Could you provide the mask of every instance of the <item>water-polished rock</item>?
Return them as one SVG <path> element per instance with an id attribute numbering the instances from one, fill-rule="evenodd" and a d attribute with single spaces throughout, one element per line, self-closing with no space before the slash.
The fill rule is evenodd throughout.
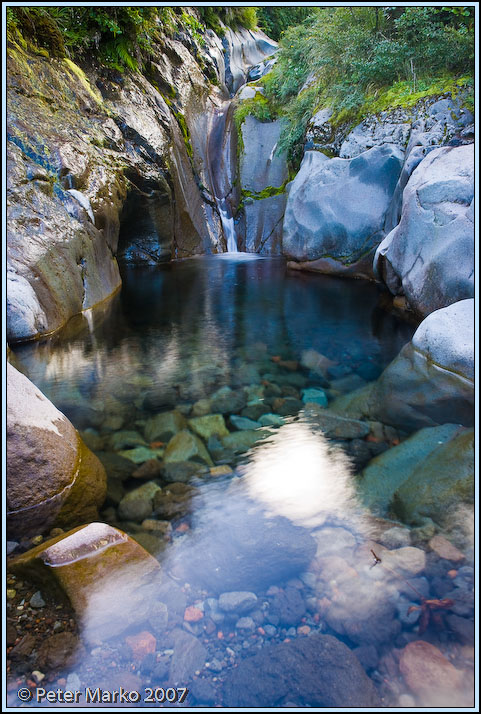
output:
<path id="1" fill-rule="evenodd" d="M 384 281 L 393 294 L 404 295 L 413 309 L 422 316 L 461 300 L 474 297 L 474 144 L 464 146 L 439 148 L 429 153 L 414 171 L 403 193 L 402 213 L 400 222 L 385 238 L 377 251 L 375 261 L 376 272 Z"/>
<path id="2" fill-rule="evenodd" d="M 222 704 L 227 707 L 276 707 L 288 702 L 306 706 L 333 707 L 375 707 L 381 704 L 373 684 L 364 671 L 358 659 L 346 645 L 330 635 L 315 634 L 311 636 L 280 644 L 266 646 L 257 654 L 241 662 L 238 667 L 230 671 L 224 683 Z"/>
<path id="3" fill-rule="evenodd" d="M 150 442 L 157 440 L 166 442 L 177 433 L 186 427 L 186 421 L 182 414 L 176 410 L 161 413 L 147 420 L 144 429 L 145 438 Z"/>
<path id="4" fill-rule="evenodd" d="M 373 277 L 371 266 L 364 259 L 367 254 L 371 256 L 385 235 L 383 231 L 385 217 L 402 167 L 403 151 L 392 144 L 373 148 L 352 159 L 328 159 L 324 154 L 313 151 L 306 152 L 299 172 L 290 187 L 284 220 L 282 242 L 284 255 L 309 269 L 341 274 L 347 270 L 362 277 Z"/>
<path id="5" fill-rule="evenodd" d="M 12 538 L 48 532 L 53 526 L 69 527 L 96 518 L 106 493 L 106 475 L 103 466 L 94 454 L 87 448 L 70 422 L 40 391 L 31 381 L 8 363 L 7 370 L 8 407 L 7 412 L 7 458 L 8 462 L 7 501 L 8 533 Z"/>
<path id="6" fill-rule="evenodd" d="M 451 424 L 445 424 L 440 426 L 424 428 L 416 432 L 400 444 L 388 450 L 371 460 L 362 473 L 359 483 L 359 490 L 363 501 L 371 509 L 381 514 L 386 514 L 393 500 L 395 493 L 402 485 L 426 460 L 431 454 L 445 444 L 451 444 L 454 438 L 464 430 L 459 425 Z"/>
<path id="7" fill-rule="evenodd" d="M 83 637 L 90 642 L 98 642 L 113 637 L 133 625 L 144 621 L 149 615 L 151 601 L 156 590 L 160 568 L 158 562 L 139 545 L 123 532 L 103 523 L 93 523 L 72 530 L 48 541 L 14 559 L 9 565 L 12 571 L 26 579 L 41 583 L 45 591 L 49 588 L 59 589 L 67 595 L 80 621 Z"/>
<path id="8" fill-rule="evenodd" d="M 226 427 L 224 419 L 221 414 L 207 414 L 207 415 L 195 417 L 188 420 L 189 426 L 195 433 L 206 441 L 213 435 L 220 437 L 226 436 L 229 433 Z"/>
<path id="9" fill-rule="evenodd" d="M 428 642 L 417 640 L 406 645 L 402 651 L 399 662 L 399 668 L 409 688 L 418 698 L 417 704 L 424 707 L 467 706 L 473 706 L 472 695 L 467 688 L 463 687 L 463 673 L 454 667 L 438 648 Z"/>
<path id="10" fill-rule="evenodd" d="M 375 382 L 337 399 L 330 404 L 330 409 L 343 416 L 374 419 L 408 431 L 445 423 L 457 423 L 472 427 L 474 420 L 474 299 L 461 301 L 431 313 L 419 326 L 412 339 Z"/>

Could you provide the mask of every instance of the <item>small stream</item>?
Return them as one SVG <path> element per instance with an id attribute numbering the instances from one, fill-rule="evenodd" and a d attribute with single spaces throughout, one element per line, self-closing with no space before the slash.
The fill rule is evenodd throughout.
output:
<path id="1" fill-rule="evenodd" d="M 381 519 L 362 508 L 355 483 L 364 464 L 408 435 L 387 427 L 383 439 L 327 437 L 319 425 L 317 415 L 337 397 L 376 379 L 416 329 L 380 308 L 379 289 L 373 284 L 286 271 L 285 261 L 240 253 L 191 259 L 151 268 L 124 268 L 122 292 L 109 304 L 71 321 L 65 330 L 51 338 L 15 348 L 19 364 L 31 379 L 70 419 L 106 466 L 110 488 L 101 519 L 129 533 L 159 560 L 163 573 L 158 589 L 149 595 L 146 620 L 105 640 L 101 647 L 89 647 L 74 673 L 83 686 L 105 686 L 125 663 L 125 637 L 147 631 L 155 637 L 155 650 L 144 661 L 127 665 L 143 687 L 188 686 L 190 693 L 183 706 L 343 706 L 327 692 L 336 692 L 337 671 L 349 666 L 349 688 L 337 695 L 349 706 L 417 705 L 397 671 L 400 650 L 415 639 L 442 646 L 465 678 L 453 694 L 452 680 L 439 681 L 434 706 L 449 702 L 461 705 L 459 687 L 469 700 L 471 665 L 462 636 L 442 626 L 422 622 L 421 602 L 429 598 L 451 597 L 452 590 L 465 594 L 456 616 L 473 625 L 469 595 L 474 570 L 467 559 L 460 568 L 430 552 L 408 527 Z M 330 666 L 302 668 L 303 658 L 323 662 L 317 639 L 321 634 L 333 637 Z M 405 561 L 396 557 L 399 548 L 407 548 Z M 191 435 L 185 440 L 177 438 L 180 431 Z"/>

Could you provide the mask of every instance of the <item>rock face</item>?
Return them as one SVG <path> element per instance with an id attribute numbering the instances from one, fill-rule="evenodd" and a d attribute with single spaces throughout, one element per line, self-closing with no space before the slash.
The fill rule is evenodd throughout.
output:
<path id="1" fill-rule="evenodd" d="M 384 222 L 402 166 L 403 152 L 395 146 L 375 147 L 353 159 L 328 158 L 322 153 L 310 151 L 306 152 L 299 172 L 290 187 L 283 227 L 282 251 L 286 257 L 299 263 L 301 267 L 328 273 L 343 274 L 348 269 L 352 275 L 363 277 L 373 277 L 371 266 L 373 252 L 384 237 Z"/>
<path id="2" fill-rule="evenodd" d="M 48 541 L 14 559 L 9 565 L 12 571 L 30 580 L 36 580 L 44 585 L 59 589 L 68 596 L 81 622 L 83 636 L 90 642 L 99 642 L 119 634 L 132 625 L 139 623 L 148 618 L 155 588 L 155 579 L 160 569 L 158 562 L 125 533 L 102 523 L 90 523 Z"/>
<path id="3" fill-rule="evenodd" d="M 315 634 L 309 637 L 266 647 L 258 654 L 243 661 L 228 676 L 224 684 L 223 705 L 227 707 L 270 707 L 281 706 L 285 702 L 291 702 L 297 705 L 325 707 L 380 707 L 380 701 L 373 685 L 365 673 L 358 659 L 346 645 L 330 635 Z"/>
<path id="4" fill-rule="evenodd" d="M 7 412 L 7 460 L 8 470 L 7 487 L 8 533 L 14 538 L 48 532 L 54 526 L 69 527 L 97 518 L 97 507 L 102 505 L 106 492 L 106 477 L 104 468 L 97 458 L 85 445 L 70 422 L 28 379 L 11 365 L 7 364 L 8 407 Z"/>
<path id="5" fill-rule="evenodd" d="M 474 299 L 461 301 L 432 313 L 420 324 L 412 339 L 375 382 L 357 391 L 339 398 L 329 406 L 332 410 L 345 416 L 357 418 L 370 418 L 404 429 L 414 429 L 446 423 L 457 423 L 471 427 L 474 422 Z"/>
<path id="6" fill-rule="evenodd" d="M 406 150 L 407 156 L 414 146 L 435 147 L 445 144 L 455 137 L 460 138 L 461 133 L 473 124 L 473 117 L 469 111 L 463 108 L 463 95 L 456 97 L 428 98 L 421 101 L 412 108 L 398 108 L 384 111 L 377 115 L 368 117 L 348 134 L 340 146 L 339 155 L 343 158 L 351 158 L 373 147 L 388 144 L 395 144 Z"/>
<path id="7" fill-rule="evenodd" d="M 440 148 L 430 152 L 415 169 L 404 190 L 401 221 L 386 237 L 377 250 L 375 261 L 376 271 L 394 295 L 403 294 L 412 308 L 422 316 L 474 295 L 474 145 Z"/>
<path id="8" fill-rule="evenodd" d="M 72 316 L 104 300 L 121 286 L 116 256 L 127 262 L 150 264 L 176 257 L 223 250 L 221 223 L 214 201 L 205 160 L 210 107 L 223 105 L 221 91 L 209 84 L 194 55 L 201 50 L 191 43 L 190 51 L 181 41 L 159 36 L 149 71 L 149 79 L 138 72 L 121 74 L 111 71 L 101 75 L 93 68 L 86 74 L 70 60 L 54 60 L 31 54 L 12 40 L 8 49 L 8 276 L 8 340 L 14 342 L 57 330 Z M 232 42 L 240 59 L 244 40 L 252 45 L 243 58 L 246 67 L 263 59 L 273 48 L 262 34 L 240 32 Z M 220 42 L 208 34 L 203 55 L 205 70 L 223 86 L 224 66 Z"/>
<path id="9" fill-rule="evenodd" d="M 242 140 L 242 148 L 239 161 L 239 173 L 243 207 L 243 216 L 238 226 L 238 244 L 247 252 L 255 252 L 267 255 L 280 255 L 280 243 L 282 232 L 282 224 L 287 196 L 284 189 L 288 176 L 286 158 L 284 154 L 279 156 L 276 151 L 282 128 L 282 121 L 261 122 L 249 114 L 241 126 Z"/>
<path id="10" fill-rule="evenodd" d="M 278 47 L 277 43 L 271 39 L 261 31 L 254 31 L 243 28 L 234 31 L 228 27 L 222 41 L 226 52 L 225 63 L 225 82 L 232 95 L 246 82 L 249 70 L 256 65 L 262 62 L 276 52 Z"/>

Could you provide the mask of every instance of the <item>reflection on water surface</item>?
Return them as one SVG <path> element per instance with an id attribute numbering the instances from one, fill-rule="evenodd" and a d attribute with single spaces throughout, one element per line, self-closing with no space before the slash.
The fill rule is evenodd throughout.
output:
<path id="1" fill-rule="evenodd" d="M 358 503 L 355 475 L 367 461 L 406 435 L 386 429 L 384 439 L 372 439 L 369 424 L 349 424 L 349 434 L 320 427 L 319 416 L 336 397 L 374 380 L 411 337 L 414 328 L 379 309 L 375 285 L 286 271 L 282 259 L 243 259 L 241 255 L 194 259 L 157 268 L 125 270 L 122 293 L 110 303 L 73 320 L 60 335 L 15 350 L 22 369 L 72 421 L 106 467 L 109 479 L 108 497 L 101 517 L 131 536 L 156 558 L 159 564 L 140 571 L 128 564 L 97 573 L 82 595 L 80 622 L 86 647 L 82 660 L 69 670 L 83 686 L 107 686 L 127 672 L 136 687 L 188 685 L 190 693 L 183 706 L 468 706 L 471 686 L 472 569 L 467 552 L 456 566 L 427 549 L 407 527 L 372 516 Z"/>

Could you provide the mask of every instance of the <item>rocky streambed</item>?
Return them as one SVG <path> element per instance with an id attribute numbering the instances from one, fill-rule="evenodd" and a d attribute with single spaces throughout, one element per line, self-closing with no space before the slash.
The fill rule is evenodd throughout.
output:
<path id="1" fill-rule="evenodd" d="M 282 260 L 240 258 L 203 258 L 158 270 L 126 270 L 122 295 L 105 311 L 71 325 L 70 334 L 15 349 L 16 366 L 27 371 L 77 427 L 83 440 L 105 469 L 108 493 L 95 522 L 81 528 L 36 532 L 13 538 L 9 590 L 9 697 L 14 701 L 19 687 L 71 690 L 128 688 L 135 692 L 158 688 L 177 698 L 182 686 L 190 692 L 177 706 L 380 706 L 411 706 L 444 702 L 469 704 L 473 673 L 474 574 L 469 527 L 473 436 L 468 424 L 416 425 L 400 418 L 404 406 L 393 400 L 391 417 L 377 418 L 354 407 L 379 404 L 372 395 L 392 369 L 392 359 L 405 341 L 417 345 L 415 327 L 384 310 L 377 287 L 286 272 Z M 425 374 L 425 399 L 420 409 L 439 397 Z M 446 454 L 457 450 L 456 479 Z M 311 324 L 323 325 L 313 340 Z M 394 387 L 406 390 L 400 376 Z"/>

